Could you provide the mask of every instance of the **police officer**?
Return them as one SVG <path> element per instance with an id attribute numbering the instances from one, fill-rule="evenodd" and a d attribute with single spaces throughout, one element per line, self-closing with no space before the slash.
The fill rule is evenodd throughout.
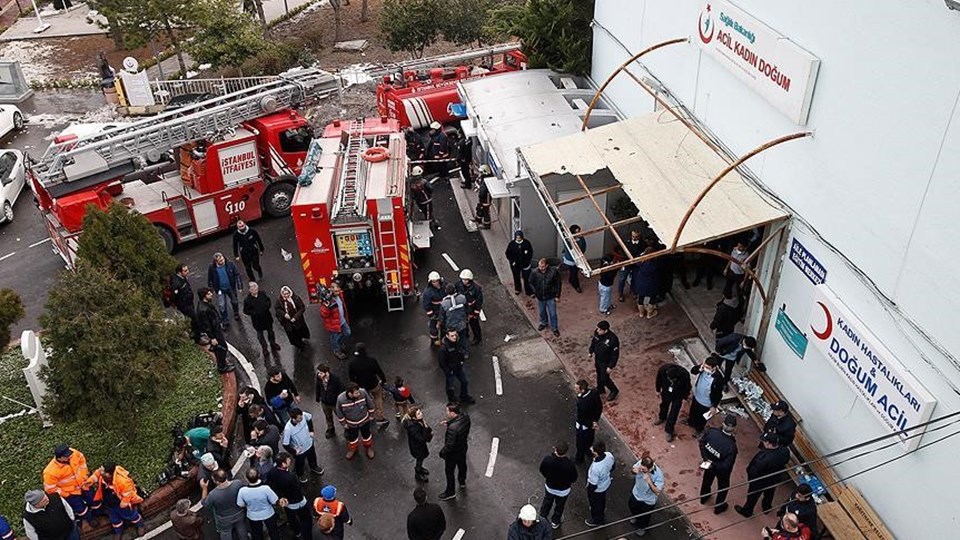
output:
<path id="1" fill-rule="evenodd" d="M 780 400 L 772 405 L 772 414 L 766 422 L 763 429 L 763 433 L 771 433 L 777 435 L 780 446 L 787 447 L 794 441 L 797 425 L 795 420 L 791 415 L 789 406 L 787 402 Z"/>
<path id="2" fill-rule="evenodd" d="M 818 521 L 817 508 L 817 504 L 812 495 L 813 491 L 809 484 L 803 483 L 797 486 L 792 497 L 783 505 L 777 513 L 778 516 L 782 516 L 788 513 L 792 513 L 798 517 L 799 522 L 807 525 L 812 533 L 810 538 L 818 538 L 817 534 L 818 532 L 817 525 Z"/>
<path id="3" fill-rule="evenodd" d="M 456 283 L 456 292 L 464 296 L 466 301 L 466 311 L 468 322 L 466 337 L 469 338 L 471 333 L 473 334 L 472 345 L 478 345 L 482 338 L 482 334 L 479 316 L 483 306 L 483 294 L 481 286 L 474 281 L 474 275 L 470 269 L 465 268 L 459 273 L 460 281 Z"/>
<path id="4" fill-rule="evenodd" d="M 590 389 L 587 381 L 582 379 L 576 382 L 576 420 L 575 424 L 576 434 L 576 452 L 575 461 L 579 464 L 584 463 L 584 457 L 590 454 L 590 448 L 594 441 L 595 433 L 602 413 L 603 405 L 598 392 L 594 389 Z"/>
<path id="5" fill-rule="evenodd" d="M 610 391 L 607 401 L 614 401 L 620 392 L 610 376 L 610 371 L 616 367 L 619 357 L 619 339 L 611 329 L 608 321 L 603 320 L 598 322 L 589 347 L 589 354 L 594 361 L 597 381 L 597 391 L 601 394 L 605 393 L 608 387 Z"/>
<path id="6" fill-rule="evenodd" d="M 727 413 L 721 429 L 711 428 L 706 431 L 700 441 L 700 450 L 703 461 L 700 467 L 704 469 L 700 493 L 700 502 L 705 505 L 709 501 L 714 478 L 717 482 L 717 495 L 714 513 L 719 514 L 727 510 L 729 505 L 725 503 L 730 483 L 730 477 L 737 455 L 737 446 L 734 434 L 738 419 L 733 415 Z"/>
<path id="7" fill-rule="evenodd" d="M 672 362 L 662 366 L 657 373 L 655 385 L 655 389 L 661 400 L 658 419 L 653 425 L 661 425 L 665 423 L 666 441 L 671 442 L 674 438 L 675 425 L 681 409 L 683 400 L 689 396 L 691 390 L 690 373 L 683 367 Z"/>
<path id="8" fill-rule="evenodd" d="M 434 346 L 440 346 L 441 332 L 441 304 L 444 297 L 444 284 L 442 278 L 439 273 L 435 271 L 431 271 L 428 276 L 429 283 L 422 294 L 421 301 L 422 307 L 428 318 L 428 334 Z"/>
<path id="9" fill-rule="evenodd" d="M 783 472 L 790 460 L 790 453 L 787 448 L 780 446 L 778 436 L 773 433 L 764 433 L 761 439 L 762 447 L 751 460 L 746 470 L 749 483 L 748 488 L 748 496 L 743 506 L 735 505 L 735 511 L 745 517 L 751 517 L 757 501 L 762 497 L 762 502 L 761 506 L 764 513 L 772 509 L 772 504 L 777 485 L 782 481 Z"/>
<path id="10" fill-rule="evenodd" d="M 696 429 L 696 436 L 700 437 L 707 422 L 707 418 L 703 415 L 709 412 L 711 417 L 715 413 L 722 398 L 725 383 L 719 367 L 722 358 L 713 353 L 709 358 L 701 364 L 692 368 L 690 372 L 697 376 L 693 386 L 693 396 L 689 410 L 688 424 Z"/>

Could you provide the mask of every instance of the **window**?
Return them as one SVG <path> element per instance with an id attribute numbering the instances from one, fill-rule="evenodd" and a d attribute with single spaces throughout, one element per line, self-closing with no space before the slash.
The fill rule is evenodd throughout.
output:
<path id="1" fill-rule="evenodd" d="M 281 150 L 285 153 L 306 152 L 312 139 L 312 131 L 307 125 L 299 128 L 286 130 L 281 133 L 279 137 Z"/>
<path id="2" fill-rule="evenodd" d="M 14 176 L 14 168 L 17 160 L 15 155 L 10 151 L 0 155 L 0 179 L 4 185 L 10 184 Z"/>

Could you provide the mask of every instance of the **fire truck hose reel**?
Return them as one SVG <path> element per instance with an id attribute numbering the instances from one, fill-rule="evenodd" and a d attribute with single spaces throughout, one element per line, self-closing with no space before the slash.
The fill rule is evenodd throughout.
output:
<path id="1" fill-rule="evenodd" d="M 389 152 L 387 148 L 381 147 L 372 147 L 363 152 L 362 158 L 366 161 L 373 163 L 381 162 L 387 160 L 389 157 Z"/>

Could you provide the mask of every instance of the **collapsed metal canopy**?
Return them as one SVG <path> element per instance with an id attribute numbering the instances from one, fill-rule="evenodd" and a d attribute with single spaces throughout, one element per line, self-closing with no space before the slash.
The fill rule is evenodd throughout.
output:
<path id="1" fill-rule="evenodd" d="M 787 214 L 778 206 L 748 184 L 735 168 L 744 160 L 773 145 L 807 135 L 799 133 L 772 141 L 730 164 L 680 121 L 662 113 L 654 113 L 518 149 L 518 156 L 528 171 L 534 188 L 557 227 L 579 266 L 589 276 L 678 251 L 698 251 L 726 258 L 730 255 L 698 247 L 703 243 L 785 218 Z M 630 254 L 615 227 L 644 220 L 667 246 L 662 250 L 595 270 L 576 246 L 575 238 L 609 231 L 626 254 Z M 606 225 L 572 235 L 563 220 L 560 206 L 589 198 Z M 613 223 L 596 203 L 595 196 L 621 186 L 639 210 L 639 216 Z M 563 201 L 554 201 L 543 179 L 552 175 L 576 176 L 585 194 Z M 591 188 L 589 184 L 593 173 L 607 170 L 621 184 L 615 187 Z"/>

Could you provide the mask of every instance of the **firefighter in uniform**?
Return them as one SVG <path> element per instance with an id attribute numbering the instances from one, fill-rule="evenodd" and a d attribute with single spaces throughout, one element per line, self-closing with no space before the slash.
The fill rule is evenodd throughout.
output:
<path id="1" fill-rule="evenodd" d="M 407 154 L 410 161 L 422 161 L 425 157 L 425 150 L 423 137 L 419 134 L 411 127 L 407 127 L 403 129 L 406 142 Z"/>
<path id="2" fill-rule="evenodd" d="M 475 345 L 479 344 L 482 339 L 482 333 L 480 323 L 480 315 L 483 305 L 483 295 L 481 286 L 474 281 L 474 276 L 471 270 L 465 268 L 459 274 L 460 280 L 456 285 L 456 292 L 464 296 L 466 300 L 466 311 L 468 322 L 466 337 L 469 338 L 471 333 L 473 334 L 471 344 Z"/>
<path id="3" fill-rule="evenodd" d="M 461 187 L 465 189 L 473 189 L 472 162 L 472 138 L 461 136 L 458 142 L 457 153 L 457 162 L 459 166 L 460 172 L 462 178 Z"/>
<path id="4" fill-rule="evenodd" d="M 336 488 L 332 485 L 328 485 L 321 489 L 321 496 L 315 499 L 314 504 L 314 510 L 318 518 L 318 522 L 322 533 L 332 538 L 343 538 L 344 530 L 344 525 L 352 525 L 352 519 L 346 507 L 343 503 L 336 499 Z M 323 522 L 333 521 L 332 526 Z"/>
<path id="5" fill-rule="evenodd" d="M 432 160 L 429 169 L 445 178 L 450 167 L 447 161 L 450 156 L 450 144 L 449 139 L 444 131 L 440 122 L 435 121 L 430 124 L 429 141 L 429 146 L 427 150 L 427 159 Z"/>
<path id="6" fill-rule="evenodd" d="M 85 457 L 82 453 L 65 445 L 59 445 L 54 451 L 54 457 L 44 469 L 42 475 L 44 491 L 49 494 L 57 494 L 67 502 L 73 510 L 76 519 L 90 523 L 94 517 L 93 513 L 100 508 L 100 504 L 92 502 L 90 492 L 83 488 L 89 477 L 88 469 Z"/>
<path id="7" fill-rule="evenodd" d="M 714 513 L 719 514 L 727 510 L 728 506 L 726 499 L 730 482 L 730 477 L 738 452 L 736 441 L 734 434 L 738 419 L 733 414 L 727 414 L 724 420 L 722 429 L 712 428 L 707 429 L 700 440 L 700 450 L 703 461 L 700 467 L 704 469 L 700 493 L 700 502 L 705 505 L 709 500 L 714 478 L 717 482 L 717 495 Z"/>
<path id="8" fill-rule="evenodd" d="M 107 462 L 89 477 L 88 483 L 95 486 L 93 500 L 102 503 L 107 512 L 115 537 L 119 539 L 123 536 L 124 523 L 128 522 L 134 526 L 137 532 L 137 536 L 143 536 L 144 530 L 144 523 L 138 508 L 144 499 L 138 495 L 136 486 L 128 471 L 112 462 Z"/>
<path id="9" fill-rule="evenodd" d="M 441 304 L 444 297 L 444 284 L 442 278 L 439 273 L 432 270 L 428 276 L 429 283 L 422 294 L 421 305 L 428 318 L 428 334 L 432 342 L 435 346 L 439 346 L 441 337 L 441 325 L 442 317 Z"/>
<path id="10" fill-rule="evenodd" d="M 476 209 L 476 216 L 474 220 L 480 228 L 486 229 L 490 229 L 491 223 L 491 216 L 490 212 L 492 203 L 492 196 L 486 183 L 484 177 L 490 175 L 490 168 L 486 165 L 482 165 L 479 170 L 479 176 L 478 201 Z"/>
<path id="11" fill-rule="evenodd" d="M 434 223 L 432 196 L 433 190 L 432 186 L 423 177 L 423 168 L 420 166 L 414 166 L 411 171 L 411 190 L 413 199 L 420 211 L 424 215 L 424 219 Z"/>

